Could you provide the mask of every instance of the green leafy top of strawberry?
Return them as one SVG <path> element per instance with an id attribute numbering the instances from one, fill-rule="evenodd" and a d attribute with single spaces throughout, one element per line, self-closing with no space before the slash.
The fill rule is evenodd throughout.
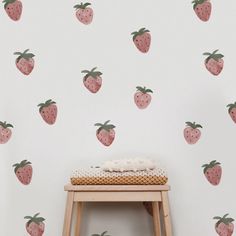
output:
<path id="1" fill-rule="evenodd" d="M 95 67 L 90 70 L 92 71 L 86 70 L 82 70 L 81 73 L 86 73 L 86 75 L 84 77 L 85 80 L 90 76 L 94 78 L 95 79 L 97 79 L 97 77 L 102 75 L 103 74 L 99 71 L 96 71 L 97 67 Z"/>
<path id="2" fill-rule="evenodd" d="M 6 129 L 6 128 L 10 127 L 13 128 L 13 125 L 9 124 L 5 121 L 5 122 L 0 121 L 0 126 L 1 126 Z"/>
<path id="3" fill-rule="evenodd" d="M 187 126 L 189 126 L 194 129 L 199 128 L 203 128 L 200 124 L 196 124 L 196 122 L 191 123 L 193 122 L 185 122 Z"/>
<path id="4" fill-rule="evenodd" d="M 14 55 L 18 55 L 18 56 L 16 60 L 17 60 L 17 62 L 22 58 L 26 59 L 27 60 L 28 60 L 34 57 L 35 55 L 31 53 L 28 53 L 29 49 L 26 49 L 23 53 L 19 52 L 15 52 Z"/>
<path id="5" fill-rule="evenodd" d="M 56 102 L 55 102 L 50 99 L 48 100 L 44 103 L 41 103 L 37 105 L 41 108 L 39 108 L 39 112 L 41 112 L 41 110 L 45 107 L 47 107 L 51 105 L 52 104 L 56 104 Z"/>
<path id="6" fill-rule="evenodd" d="M 145 94 L 146 93 L 152 93 L 154 92 L 150 89 L 147 89 L 144 85 L 144 87 L 139 86 L 135 87 L 137 88 L 137 91 L 139 91 Z"/>
<path id="7" fill-rule="evenodd" d="M 14 172 L 16 173 L 18 169 L 24 167 L 24 166 L 32 164 L 32 163 L 26 160 L 24 160 L 19 163 L 14 164 L 13 167 L 15 167 Z"/>
<path id="8" fill-rule="evenodd" d="M 132 32 L 131 35 L 133 35 L 133 42 L 138 35 L 142 35 L 147 32 L 151 32 L 145 28 L 142 28 L 138 31 Z"/>
<path id="9" fill-rule="evenodd" d="M 229 107 L 228 112 L 230 113 L 233 108 L 236 108 L 236 102 L 232 104 L 228 104 L 227 107 Z"/>
<path id="10" fill-rule="evenodd" d="M 107 231 L 105 231 L 101 234 L 92 234 L 92 236 L 109 236 L 111 235 L 106 235 Z"/>
<path id="11" fill-rule="evenodd" d="M 205 60 L 206 62 L 207 63 L 211 58 L 215 60 L 216 61 L 220 61 L 218 60 L 224 57 L 224 55 L 222 54 L 216 53 L 220 50 L 218 49 L 216 50 L 211 53 L 207 52 L 203 53 L 203 55 L 208 56 Z"/>
<path id="12" fill-rule="evenodd" d="M 81 4 L 78 4 L 73 7 L 77 10 L 78 9 L 84 9 L 88 6 L 92 4 L 90 3 L 86 2 L 88 3 L 82 3 L 81 1 Z"/>
<path id="13" fill-rule="evenodd" d="M 28 226 L 33 222 L 39 225 L 41 223 L 46 220 L 42 217 L 38 217 L 38 215 L 41 213 L 36 213 L 33 217 L 31 216 L 25 216 L 24 219 L 28 219 L 27 226 Z"/>
<path id="14" fill-rule="evenodd" d="M 109 132 L 109 131 L 114 128 L 116 127 L 112 124 L 107 124 L 111 121 L 109 120 L 104 123 L 105 124 L 100 123 L 96 123 L 95 126 L 99 126 L 99 128 L 97 130 L 98 133 L 103 129 Z"/>
<path id="15" fill-rule="evenodd" d="M 225 223 L 223 224 L 228 225 L 234 221 L 234 219 L 232 218 L 226 217 L 230 214 L 226 214 L 222 217 L 217 216 L 212 219 L 214 219 L 218 220 L 216 224 L 216 227 L 218 227 L 220 223 Z"/>
<path id="16" fill-rule="evenodd" d="M 194 0 L 192 1 L 193 5 L 193 8 L 194 10 L 197 6 L 198 5 L 203 3 L 208 0 Z"/>
<path id="17" fill-rule="evenodd" d="M 206 173 L 206 171 L 210 168 L 212 168 L 217 165 L 218 165 L 222 164 L 220 163 L 215 160 L 211 161 L 209 164 L 205 164 L 201 166 L 204 168 L 203 172 Z"/>
<path id="18" fill-rule="evenodd" d="M 8 4 L 13 3 L 17 0 L 3 0 L 4 6 L 4 8 L 6 8 Z"/>

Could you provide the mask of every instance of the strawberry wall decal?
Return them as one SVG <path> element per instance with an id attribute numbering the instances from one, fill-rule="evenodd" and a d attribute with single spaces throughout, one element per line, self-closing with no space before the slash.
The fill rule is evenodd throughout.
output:
<path id="1" fill-rule="evenodd" d="M 39 214 L 41 213 L 38 213 L 33 216 L 34 217 L 30 216 L 25 216 L 24 219 L 28 219 L 27 223 L 26 224 L 26 230 L 30 236 L 42 236 L 44 232 L 45 228 L 45 224 L 44 223 L 45 219 L 43 217 L 39 217 Z"/>
<path id="2" fill-rule="evenodd" d="M 143 53 L 147 53 L 149 50 L 151 42 L 151 36 L 150 31 L 144 28 L 142 28 L 138 31 L 136 31 L 130 34 L 133 35 L 133 41 L 138 50 Z"/>
<path id="3" fill-rule="evenodd" d="M 84 70 L 81 72 L 86 74 L 83 79 L 84 86 L 91 92 L 94 93 L 98 92 L 98 91 L 101 87 L 102 83 L 102 79 L 101 77 L 102 73 L 100 71 L 96 71 L 97 67 L 94 67 L 91 71 L 87 70 Z"/>
<path id="4" fill-rule="evenodd" d="M 212 219 L 218 220 L 217 221 L 215 225 L 215 229 L 218 235 L 221 236 L 231 236 L 233 234 L 234 228 L 234 224 L 232 222 L 235 220 L 232 218 L 230 218 L 229 219 L 228 214 L 226 214 L 222 217 L 217 216 Z"/>
<path id="5" fill-rule="evenodd" d="M 137 91 L 134 95 L 134 99 L 135 103 L 136 104 L 138 108 L 143 109 L 145 109 L 150 103 L 152 98 L 150 94 L 148 93 L 152 93 L 154 92 L 150 89 L 148 89 L 145 87 L 137 86 Z"/>
<path id="6" fill-rule="evenodd" d="M 106 146 L 110 146 L 114 140 L 115 136 L 115 129 L 114 131 L 115 126 L 113 124 L 109 124 L 110 120 L 109 120 L 104 123 L 105 124 L 99 123 L 97 123 L 94 125 L 99 127 L 96 132 L 97 139 L 104 145 Z"/>
<path id="7" fill-rule="evenodd" d="M 187 127 L 184 130 L 184 137 L 188 144 L 193 144 L 198 143 L 196 142 L 200 139 L 201 135 L 201 131 L 198 129 L 203 127 L 199 124 L 196 124 L 196 122 L 186 122 Z"/>
<path id="8" fill-rule="evenodd" d="M 91 7 L 87 7 L 91 5 L 91 3 L 87 3 L 89 2 L 85 3 L 81 3 L 74 6 L 74 7 L 76 10 L 76 16 L 79 21 L 84 24 L 87 25 L 91 23 L 93 19 L 93 9 Z"/>
<path id="9" fill-rule="evenodd" d="M 220 182 L 222 173 L 222 169 L 220 165 L 222 163 L 220 163 L 215 160 L 211 161 L 209 164 L 205 164 L 201 167 L 205 168 L 203 170 L 205 176 L 209 182 L 213 185 L 218 185 Z"/>
<path id="10" fill-rule="evenodd" d="M 232 104 L 228 104 L 227 106 L 228 108 L 228 112 L 230 116 L 234 122 L 235 124 L 236 122 L 236 102 Z"/>
<path id="11" fill-rule="evenodd" d="M 149 215 L 153 216 L 152 203 L 153 202 L 144 202 L 142 203 L 145 209 Z"/>
<path id="12" fill-rule="evenodd" d="M 205 66 L 210 73 L 216 76 L 220 74 L 223 68 L 224 64 L 224 60 L 222 58 L 225 56 L 216 52 L 218 52 L 218 49 L 211 53 L 207 52 L 206 52 L 202 54 L 208 57 L 205 60 Z"/>
<path id="13" fill-rule="evenodd" d="M 27 161 L 28 160 L 24 160 L 19 163 L 17 163 L 13 165 L 15 174 L 19 181 L 24 185 L 29 185 L 31 181 L 32 177 L 33 169 L 31 165 L 31 162 Z"/>
<path id="14" fill-rule="evenodd" d="M 11 129 L 9 128 L 13 128 L 13 125 L 10 124 L 5 121 L 5 122 L 0 121 L 0 144 L 4 144 L 8 142 L 11 137 L 12 133 Z"/>
<path id="15" fill-rule="evenodd" d="M 16 59 L 16 65 L 19 70 L 20 71 L 25 75 L 29 75 L 32 71 L 34 67 L 34 61 L 33 57 L 36 56 L 33 54 L 28 52 L 29 50 L 30 49 L 26 49 L 23 53 L 19 52 L 15 52 L 14 55 L 18 55 L 18 57 Z"/>
<path id="16" fill-rule="evenodd" d="M 211 14 L 212 6 L 211 2 L 208 0 L 194 0 L 192 1 L 193 5 L 193 8 L 195 12 L 199 19 L 205 22 L 209 20 Z"/>
<path id="17" fill-rule="evenodd" d="M 92 236 L 111 236 L 107 234 L 107 231 L 102 232 L 104 233 L 98 234 L 92 234 Z"/>
<path id="18" fill-rule="evenodd" d="M 18 0 L 3 0 L 4 6 L 4 8 L 8 16 L 14 21 L 18 21 L 20 19 L 22 12 L 22 7 L 23 9 L 22 2 Z"/>
<path id="19" fill-rule="evenodd" d="M 41 116 L 46 123 L 50 125 L 54 124 L 56 120 L 57 116 L 57 107 L 56 102 L 55 102 L 50 99 L 48 100 L 44 103 L 41 103 L 37 106 L 39 106 L 39 111 Z"/>

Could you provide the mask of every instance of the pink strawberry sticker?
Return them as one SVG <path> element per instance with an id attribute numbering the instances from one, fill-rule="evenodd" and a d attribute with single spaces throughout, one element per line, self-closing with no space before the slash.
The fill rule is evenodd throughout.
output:
<path id="1" fill-rule="evenodd" d="M 143 53 L 147 53 L 149 50 L 151 42 L 151 36 L 150 31 L 144 28 L 142 28 L 138 31 L 136 31 L 130 34 L 133 35 L 133 41 L 138 50 Z"/>
<path id="2" fill-rule="evenodd" d="M 216 52 L 218 52 L 218 49 L 211 53 L 207 52 L 206 52 L 202 54 L 208 57 L 205 60 L 205 66 L 210 73 L 216 76 L 220 74 L 223 68 L 224 64 L 224 60 L 222 58 L 225 56 Z"/>
<path id="3" fill-rule="evenodd" d="M 37 106 L 39 106 L 39 111 L 41 116 L 46 123 L 50 125 L 54 124 L 56 120 L 57 116 L 57 107 L 56 102 L 55 102 L 50 99 L 48 100 L 44 103 L 41 103 Z"/>
<path id="4" fill-rule="evenodd" d="M 22 7 L 23 9 L 22 2 L 18 0 L 3 0 L 4 6 L 4 8 L 7 14 L 10 18 L 11 19 L 14 21 L 18 21 L 20 19 L 22 12 Z"/>
<path id="5" fill-rule="evenodd" d="M 236 123 L 236 102 L 232 104 L 228 104 L 227 106 L 228 108 L 228 112 L 230 116 L 234 123 Z"/>
<path id="6" fill-rule="evenodd" d="M 109 232 L 105 231 L 103 233 L 99 234 L 93 234 L 90 236 L 111 236 L 107 234 Z"/>
<path id="7" fill-rule="evenodd" d="M 193 122 L 186 122 L 187 127 L 184 130 L 184 137 L 188 144 L 193 144 L 198 143 L 196 142 L 200 139 L 201 135 L 201 131 L 198 129 L 203 127 L 199 124 L 194 123 L 196 122 L 191 123 Z"/>
<path id="8" fill-rule="evenodd" d="M 45 224 L 44 223 L 45 219 L 42 217 L 38 217 L 40 213 L 38 213 L 33 216 L 26 216 L 23 218 L 28 220 L 26 224 L 26 230 L 30 236 L 42 236 L 44 232 L 45 228 Z"/>
<path id="9" fill-rule="evenodd" d="M 0 121 L 0 144 L 4 144 L 8 142 L 11 137 L 12 133 L 11 129 L 9 128 L 13 128 L 13 125 L 9 124 L 5 121 L 5 122 Z"/>
<path id="10" fill-rule="evenodd" d="M 222 217 L 217 216 L 212 219 L 218 220 L 217 221 L 215 225 L 215 229 L 218 235 L 221 236 L 231 236 L 233 234 L 234 228 L 234 224 L 231 222 L 234 222 L 234 220 L 233 218 L 229 218 L 228 215 L 229 214 L 226 214 Z"/>
<path id="11" fill-rule="evenodd" d="M 115 126 L 112 124 L 107 124 L 111 121 L 109 120 L 104 123 L 105 124 L 99 123 L 97 123 L 94 125 L 99 127 L 96 132 L 97 139 L 104 145 L 106 146 L 110 146 L 114 140 L 115 136 L 115 129 L 114 131 Z"/>
<path id="12" fill-rule="evenodd" d="M 144 202 L 142 203 L 145 209 L 149 215 L 153 216 L 152 202 Z"/>
<path id="13" fill-rule="evenodd" d="M 212 6 L 211 2 L 208 0 L 194 0 L 192 1 L 193 5 L 193 8 L 195 12 L 199 19 L 205 22 L 209 20 L 211 14 Z"/>
<path id="14" fill-rule="evenodd" d="M 26 49 L 23 53 L 19 52 L 15 52 L 14 55 L 18 55 L 18 57 L 16 59 L 16 65 L 19 70 L 20 71 L 25 75 L 29 75 L 32 71 L 34 67 L 34 60 L 33 58 L 35 55 L 31 53 L 28 53 L 29 49 Z"/>
<path id="15" fill-rule="evenodd" d="M 135 103 L 136 104 L 138 108 L 143 109 L 145 109 L 150 103 L 152 98 L 150 94 L 148 93 L 152 93 L 154 92 L 150 89 L 148 89 L 145 87 L 137 86 L 137 91 L 134 95 L 134 99 Z"/>
<path id="16" fill-rule="evenodd" d="M 83 79 L 84 86 L 91 92 L 96 94 L 101 87 L 102 83 L 102 79 L 101 77 L 102 73 L 100 71 L 96 71 L 97 68 L 96 67 L 91 70 L 92 71 L 86 70 L 84 70 L 81 72 L 86 74 Z"/>
<path id="17" fill-rule="evenodd" d="M 84 24 L 87 25 L 91 23 L 93 19 L 93 9 L 91 7 L 87 7 L 91 5 L 91 3 L 80 3 L 82 4 L 78 4 L 73 7 L 76 9 L 76 16 L 79 21 Z"/>
<path id="18" fill-rule="evenodd" d="M 204 169 L 203 171 L 205 176 L 210 183 L 215 186 L 219 184 L 221 179 L 222 173 L 222 169 L 220 165 L 222 163 L 220 163 L 215 160 L 214 160 L 209 163 L 210 164 L 205 164 L 202 166 Z"/>
<path id="19" fill-rule="evenodd" d="M 142 203 L 145 209 L 150 216 L 153 216 L 153 213 L 152 202 L 144 202 Z M 161 206 L 162 205 L 159 205 L 159 210 Z"/>
<path id="20" fill-rule="evenodd" d="M 33 170 L 31 164 L 32 163 L 26 160 L 24 160 L 19 163 L 17 163 L 13 165 L 15 174 L 20 182 L 25 185 L 26 185 L 30 184 L 32 177 Z"/>

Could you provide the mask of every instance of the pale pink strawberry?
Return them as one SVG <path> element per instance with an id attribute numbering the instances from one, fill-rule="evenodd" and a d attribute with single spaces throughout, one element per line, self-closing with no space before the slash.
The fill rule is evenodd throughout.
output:
<path id="1" fill-rule="evenodd" d="M 193 123 L 191 122 L 186 122 L 187 127 L 184 130 L 184 137 L 188 144 L 194 144 L 199 140 L 201 136 L 201 131 L 197 128 L 202 128 L 202 126 L 198 124 L 197 125 L 194 121 Z"/>
<path id="2" fill-rule="evenodd" d="M 145 87 L 137 86 L 137 91 L 134 95 L 134 100 L 138 108 L 143 109 L 145 109 L 150 103 L 152 98 L 150 94 L 148 93 L 152 93 L 154 92 L 150 89 L 148 89 Z"/>
<path id="3" fill-rule="evenodd" d="M 211 14 L 212 6 L 211 2 L 208 0 L 193 0 L 192 3 L 194 4 L 193 7 L 194 10 L 199 19 L 205 22 L 209 20 Z"/>
<path id="4" fill-rule="evenodd" d="M 13 128 L 13 125 L 6 123 L 6 120 L 5 122 L 1 122 L 0 120 L 0 144 L 4 144 L 8 142 L 11 137 L 12 133 L 11 129 L 8 128 Z"/>
<path id="5" fill-rule="evenodd" d="M 147 212 L 152 216 L 153 216 L 152 202 L 143 202 L 143 205 Z"/>
<path id="6" fill-rule="evenodd" d="M 93 234 L 90 236 L 111 236 L 107 234 L 109 232 L 105 231 L 103 233 L 99 234 Z"/>
<path id="7" fill-rule="evenodd" d="M 83 70 L 82 73 L 86 73 L 86 74 L 83 79 L 84 86 L 91 92 L 94 93 L 99 92 L 97 91 L 101 88 L 102 82 L 102 78 L 100 76 L 103 74 L 99 71 L 96 71 L 97 68 L 96 67 L 91 70 L 92 71 L 87 70 Z"/>
<path id="8" fill-rule="evenodd" d="M 12 20 L 17 21 L 20 19 L 22 12 L 22 7 L 23 9 L 22 2 L 18 0 L 3 0 L 5 10 L 8 15 Z"/>
<path id="9" fill-rule="evenodd" d="M 45 122 L 50 125 L 54 124 L 56 120 L 57 116 L 57 109 L 56 102 L 55 102 L 50 99 L 48 100 L 44 103 L 41 103 L 37 106 L 41 107 L 39 109 L 40 114 Z"/>
<path id="10" fill-rule="evenodd" d="M 214 75 L 219 75 L 223 68 L 224 64 L 224 62 L 222 58 L 225 56 L 216 52 L 218 52 L 218 50 L 216 50 L 212 53 L 206 52 L 202 54 L 208 57 L 205 60 L 205 66 L 209 72 L 213 74 Z"/>
<path id="11" fill-rule="evenodd" d="M 228 111 L 229 114 L 233 121 L 236 123 L 236 102 L 232 104 L 228 104 L 227 107 L 229 108 Z"/>
<path id="12" fill-rule="evenodd" d="M 39 213 L 35 214 L 32 218 L 32 216 L 25 216 L 24 219 L 28 219 L 27 223 L 26 224 L 26 229 L 29 235 L 32 236 L 42 236 L 44 232 L 45 228 L 45 224 L 44 223 L 45 219 L 43 217 L 39 217 L 37 216 L 41 213 Z"/>
<path id="13" fill-rule="evenodd" d="M 147 212 L 152 216 L 153 216 L 153 213 L 152 202 L 144 202 L 142 203 Z M 159 211 L 160 209 L 160 203 L 159 205 Z"/>
<path id="14" fill-rule="evenodd" d="M 204 169 L 203 171 L 205 176 L 209 182 L 213 185 L 218 185 L 220 182 L 222 174 L 222 169 L 220 165 L 222 163 L 220 163 L 215 160 L 214 160 L 209 163 L 210 164 L 205 164 L 202 166 Z"/>
<path id="15" fill-rule="evenodd" d="M 14 168 L 15 166 L 14 171 L 18 179 L 22 184 L 26 185 L 30 184 L 32 177 L 33 170 L 31 164 L 32 163 L 26 160 L 24 160 L 19 163 L 14 164 L 13 166 Z"/>
<path id="16" fill-rule="evenodd" d="M 28 53 L 29 49 L 26 49 L 23 53 L 19 52 L 15 52 L 14 55 L 18 55 L 17 59 L 16 57 L 16 62 L 15 62 L 17 67 L 23 74 L 28 75 L 31 73 L 34 67 L 34 60 L 33 58 L 35 55 L 31 53 Z"/>
<path id="17" fill-rule="evenodd" d="M 215 225 L 215 229 L 218 235 L 221 236 L 231 236 L 233 234 L 234 228 L 234 224 L 232 223 L 234 220 L 233 218 L 229 218 L 228 215 L 229 214 L 226 214 L 222 217 L 217 216 L 212 219 L 214 219 L 218 220 Z"/>
<path id="18" fill-rule="evenodd" d="M 138 50 L 142 52 L 143 53 L 147 53 L 149 50 L 151 42 L 151 34 L 149 33 L 150 31 L 144 28 L 142 28 L 138 31 L 136 31 L 130 34 L 133 35 L 133 41 Z"/>
<path id="19" fill-rule="evenodd" d="M 91 5 L 91 3 L 80 3 L 82 4 L 78 4 L 73 7 L 76 9 L 76 16 L 79 21 L 86 25 L 90 24 L 92 22 L 93 18 L 93 9 L 87 6 Z"/>
<path id="20" fill-rule="evenodd" d="M 115 136 L 115 132 L 114 130 L 115 126 L 112 124 L 107 124 L 111 121 L 109 120 L 104 123 L 105 124 L 97 123 L 94 125 L 99 127 L 96 132 L 96 135 L 99 141 L 106 146 L 110 146 L 114 140 Z"/>

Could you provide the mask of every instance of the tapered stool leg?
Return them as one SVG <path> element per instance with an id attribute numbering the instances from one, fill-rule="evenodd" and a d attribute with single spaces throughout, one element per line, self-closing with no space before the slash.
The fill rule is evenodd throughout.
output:
<path id="1" fill-rule="evenodd" d="M 77 216 L 76 214 L 75 230 L 75 236 L 80 236 L 81 222 L 82 210 L 82 206 L 83 208 L 82 202 L 77 202 L 76 205 L 77 207 L 76 212 Z"/>
<path id="2" fill-rule="evenodd" d="M 159 206 L 158 202 L 152 202 L 153 218 L 154 228 L 155 236 L 161 236 L 160 220 L 160 215 Z"/>
<path id="3" fill-rule="evenodd" d="M 61 236 L 70 236 L 71 232 L 71 228 L 72 214 L 73 208 L 74 196 L 74 192 L 72 192 L 68 191 L 67 195 L 67 199 L 65 213 L 64 220 L 63 235 Z"/>
<path id="4" fill-rule="evenodd" d="M 171 219 L 169 206 L 168 193 L 167 191 L 163 191 L 161 192 L 162 198 L 163 215 L 164 224 L 165 228 L 165 230 L 164 228 L 165 234 L 167 236 L 172 236 L 172 232 Z"/>

